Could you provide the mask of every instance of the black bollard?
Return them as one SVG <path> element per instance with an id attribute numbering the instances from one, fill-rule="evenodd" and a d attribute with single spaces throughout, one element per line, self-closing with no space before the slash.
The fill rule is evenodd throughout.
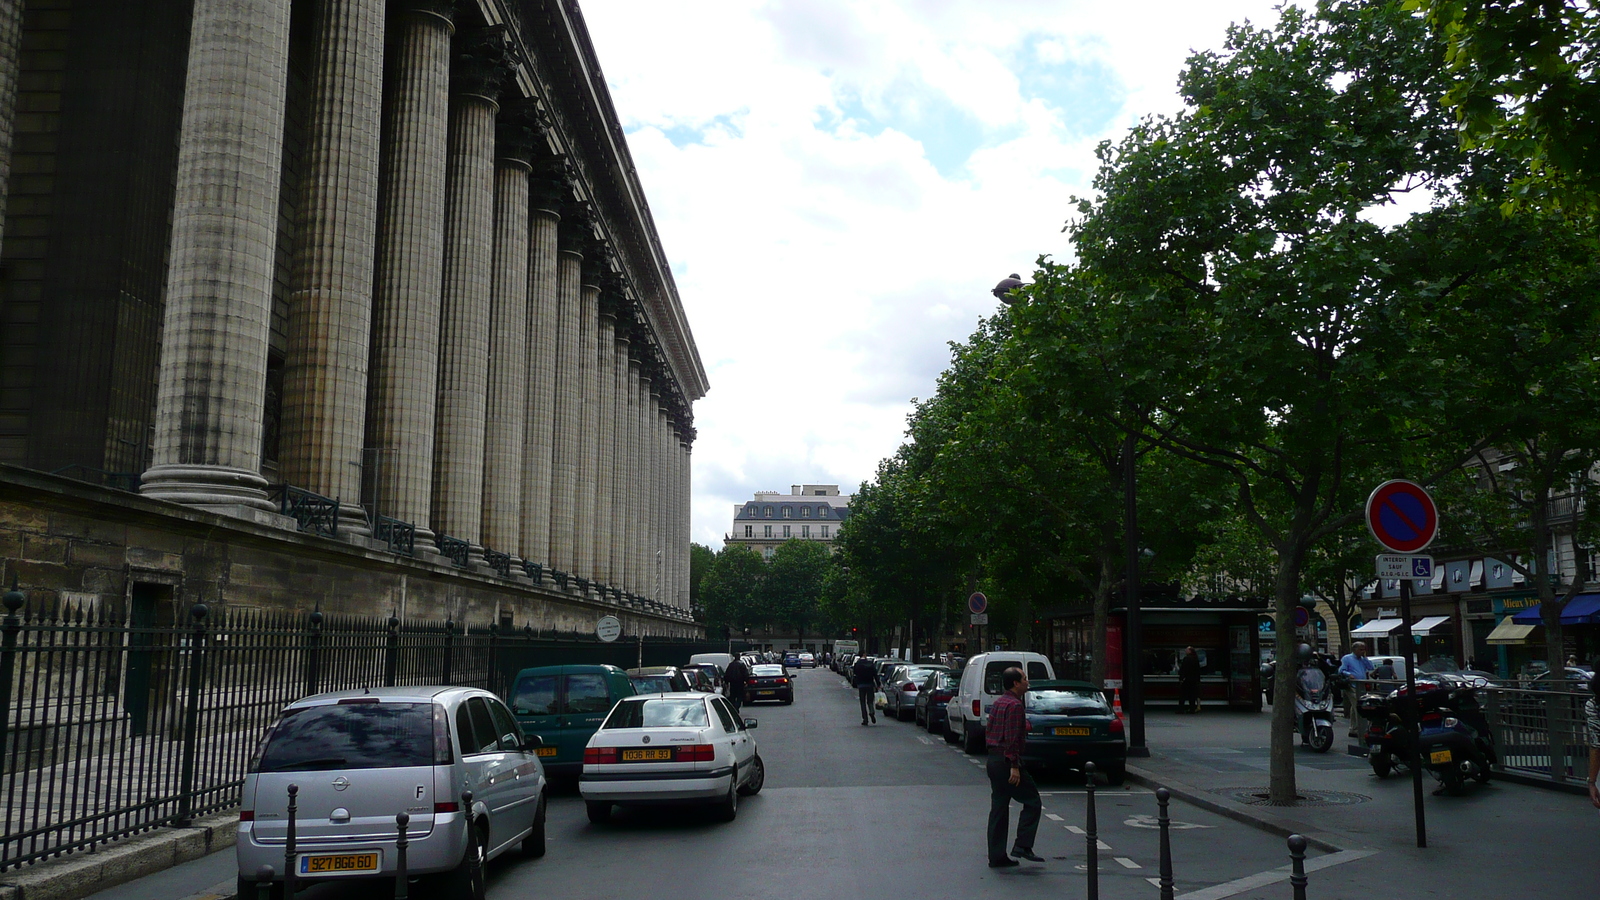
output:
<path id="1" fill-rule="evenodd" d="M 462 804 L 466 819 L 470 858 L 469 867 L 472 873 L 472 882 L 477 885 L 484 876 L 482 870 L 482 861 L 479 854 L 475 825 L 475 811 L 473 805 L 473 799 L 474 795 L 472 791 L 464 791 L 462 795 Z"/>
<path id="2" fill-rule="evenodd" d="M 257 869 L 255 876 L 257 884 L 256 894 L 257 900 L 272 900 L 273 886 L 273 880 L 276 874 L 272 866 L 264 864 Z M 242 896 L 239 900 L 245 900 Z"/>
<path id="3" fill-rule="evenodd" d="M 1086 814 L 1087 868 L 1087 900 L 1099 900 L 1098 885 L 1098 846 L 1095 793 L 1095 781 L 1096 765 L 1091 762 L 1085 764 L 1084 773 L 1087 793 Z"/>
<path id="4" fill-rule="evenodd" d="M 407 853 L 408 844 L 407 831 L 410 818 L 409 814 L 404 811 L 396 815 L 397 834 L 396 851 L 395 900 L 409 900 Z"/>
<path id="5" fill-rule="evenodd" d="M 1159 833 L 1159 900 L 1174 900 L 1174 886 L 1170 842 L 1170 821 L 1168 807 L 1171 792 L 1163 787 L 1157 789 Z"/>
<path id="6" fill-rule="evenodd" d="M 296 825 L 298 784 L 290 784 L 287 788 L 288 799 L 286 824 L 287 828 L 285 846 L 285 897 L 292 900 L 296 892 Z"/>
<path id="7" fill-rule="evenodd" d="M 1292 862 L 1292 872 L 1289 880 L 1293 888 L 1293 900 L 1306 900 L 1306 889 L 1309 881 L 1304 869 L 1305 851 L 1308 842 L 1302 835 L 1292 834 L 1287 840 Z"/>

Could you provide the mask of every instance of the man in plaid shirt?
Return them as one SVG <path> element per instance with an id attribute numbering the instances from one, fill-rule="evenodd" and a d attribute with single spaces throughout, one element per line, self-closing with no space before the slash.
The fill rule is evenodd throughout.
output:
<path id="1" fill-rule="evenodd" d="M 1595 807 L 1600 808 L 1600 787 L 1597 787 L 1597 776 L 1600 776 L 1600 673 L 1590 679 L 1591 699 L 1584 704 L 1586 742 L 1589 747 L 1589 761 L 1587 783 L 1590 800 Z"/>
<path id="2" fill-rule="evenodd" d="M 996 868 L 1018 866 L 1015 857 L 1040 862 L 1045 861 L 1032 850 L 1041 816 L 1042 801 L 1036 785 L 1021 763 L 1027 726 L 1023 701 L 1030 682 L 1020 668 L 1012 667 L 1002 673 L 1003 694 L 991 705 L 986 731 L 987 771 L 991 785 L 991 808 L 988 820 L 987 843 L 989 866 Z M 1009 802 L 1014 799 L 1022 804 L 1016 840 L 1007 857 L 1005 850 L 1009 821 Z"/>

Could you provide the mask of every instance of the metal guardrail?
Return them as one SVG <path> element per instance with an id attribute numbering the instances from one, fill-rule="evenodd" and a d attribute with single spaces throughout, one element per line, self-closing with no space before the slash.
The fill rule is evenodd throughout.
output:
<path id="1" fill-rule="evenodd" d="M 379 515 L 373 517 L 373 537 L 386 543 L 388 551 L 407 556 L 415 556 L 415 526 L 411 523 L 385 516 Z"/>
<path id="2" fill-rule="evenodd" d="M 512 560 L 509 554 L 485 548 L 484 553 L 484 560 L 486 565 L 495 571 L 502 577 L 507 578 L 511 577 Z"/>
<path id="3" fill-rule="evenodd" d="M 278 502 L 281 513 L 295 519 L 299 531 L 332 538 L 338 536 L 339 500 L 286 484 L 272 486 L 268 497 Z"/>
<path id="4" fill-rule="evenodd" d="M 467 567 L 470 553 L 470 542 L 441 534 L 436 537 L 436 543 L 441 555 L 445 556 L 451 560 L 456 567 L 463 568 Z"/>

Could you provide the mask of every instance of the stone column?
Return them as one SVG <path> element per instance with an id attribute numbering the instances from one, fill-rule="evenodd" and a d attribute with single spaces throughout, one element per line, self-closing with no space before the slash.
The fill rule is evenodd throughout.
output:
<path id="1" fill-rule="evenodd" d="M 367 432 L 377 490 L 373 512 L 414 524 L 420 538 L 432 538 L 428 526 L 432 491 L 444 245 L 445 169 L 448 128 L 449 71 L 452 25 L 449 0 L 412 0 L 401 4 L 390 30 L 378 238 Z"/>
<path id="2" fill-rule="evenodd" d="M 629 341 L 625 327 L 616 327 L 611 362 L 613 371 L 609 380 L 611 387 L 611 414 L 607 419 L 612 448 L 612 497 L 610 515 L 611 526 L 610 563 L 612 587 L 627 589 L 630 580 L 627 551 L 629 527 L 627 497 L 630 478 L 628 448 L 628 388 L 630 376 L 628 366 Z"/>
<path id="3" fill-rule="evenodd" d="M 385 11 L 384 0 L 326 0 L 314 7 L 311 91 L 306 158 L 299 199 L 289 307 L 280 464 L 284 481 L 340 501 L 341 525 L 363 534 L 369 529 L 360 505 L 377 218 Z"/>
<path id="4" fill-rule="evenodd" d="M 576 359 L 576 384 L 579 402 L 577 478 L 574 500 L 574 572 L 590 580 L 596 577 L 595 553 L 598 465 L 598 367 L 599 287 L 591 275 L 580 288 L 580 313 Z M 589 260 L 591 273 L 595 263 Z"/>
<path id="5" fill-rule="evenodd" d="M 529 153 L 532 134 L 524 122 L 503 118 L 499 131 L 500 158 L 496 162 L 489 374 L 485 439 L 482 539 L 485 546 L 519 557 L 523 555 L 521 519 L 523 511 L 524 456 L 527 446 L 529 314 Z"/>
<path id="6" fill-rule="evenodd" d="M 679 607 L 686 611 L 690 609 L 691 568 L 692 556 L 690 552 L 692 533 L 692 445 L 686 433 L 679 447 L 680 473 L 680 510 L 679 514 L 682 534 L 680 550 L 681 562 L 679 577 Z"/>
<path id="7" fill-rule="evenodd" d="M 4 224 L 9 188 L 9 177 L 15 128 L 15 111 L 20 64 L 23 0 L 0 0 L 0 244 L 3 244 Z"/>
<path id="8" fill-rule="evenodd" d="M 452 72 L 452 96 L 446 176 L 445 247 L 432 509 L 432 526 L 436 532 L 470 542 L 475 557 L 481 553 L 481 527 L 483 512 L 485 418 L 487 409 L 492 251 L 494 230 L 496 97 L 508 63 L 505 29 L 487 28 L 465 33 L 456 41 L 458 50 Z"/>
<path id="9" fill-rule="evenodd" d="M 656 535 L 658 586 L 655 598 L 658 602 L 670 603 L 672 535 L 670 508 L 667 488 L 670 476 L 667 451 L 670 434 L 670 427 L 666 410 L 662 404 L 664 398 L 658 394 L 655 398 L 655 435 L 652 449 L 656 460 L 656 479 L 654 495 L 655 509 L 653 520 L 657 526 Z"/>
<path id="10" fill-rule="evenodd" d="M 529 270 L 529 298 L 526 330 L 528 350 L 527 368 L 526 427 L 521 529 L 523 558 L 544 565 L 551 564 L 552 471 L 555 435 L 556 327 L 558 308 L 558 231 L 560 219 L 548 199 L 541 198 L 530 213 Z"/>
<path id="11" fill-rule="evenodd" d="M 555 442 L 552 473 L 551 534 L 551 565 L 565 572 L 577 574 L 575 525 L 581 429 L 581 368 L 578 361 L 579 333 L 581 317 L 581 254 L 567 247 L 564 235 L 558 261 L 558 300 L 556 324 L 556 348 L 554 415 Z"/>
<path id="12" fill-rule="evenodd" d="M 616 467 L 615 416 L 616 364 L 615 314 L 611 307 L 612 299 L 608 298 L 600 310 L 597 346 L 597 406 L 595 442 L 597 479 L 595 521 L 595 579 L 608 586 L 615 585 L 615 570 L 612 553 L 614 542 L 613 517 Z"/>
<path id="13" fill-rule="evenodd" d="M 643 560 L 644 536 L 644 523 L 640 513 L 640 501 L 644 476 L 640 450 L 643 401 L 647 398 L 640 361 L 636 356 L 631 356 L 628 362 L 629 373 L 627 431 L 628 470 L 629 474 L 627 496 L 628 542 L 627 546 L 630 583 L 628 590 L 636 594 L 642 594 L 645 585 Z M 640 342 L 634 341 L 635 350 Z"/>
<path id="14" fill-rule="evenodd" d="M 277 232 L 289 30 L 289 5 L 276 0 L 195 0 L 178 155 L 152 466 L 144 473 L 142 492 L 156 498 L 216 508 L 271 510 L 260 471 L 268 343 Z"/>
<path id="15" fill-rule="evenodd" d="M 645 421 L 643 425 L 645 464 L 647 473 L 646 492 L 643 501 L 643 513 L 646 523 L 646 559 L 648 570 L 646 596 L 659 602 L 661 596 L 662 558 L 661 554 L 662 542 L 661 522 L 659 512 L 659 495 L 661 472 L 660 448 L 661 444 L 659 425 L 660 415 L 659 374 L 652 372 L 652 379 L 644 400 Z"/>

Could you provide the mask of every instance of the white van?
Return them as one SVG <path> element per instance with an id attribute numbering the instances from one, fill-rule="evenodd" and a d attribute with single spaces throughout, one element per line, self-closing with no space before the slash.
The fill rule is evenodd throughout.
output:
<path id="1" fill-rule="evenodd" d="M 947 705 L 948 723 L 944 733 L 947 742 L 960 743 L 966 752 L 976 754 L 984 750 L 984 731 L 990 706 L 1002 692 L 1002 674 L 1005 669 L 1014 667 L 1024 669 L 1030 681 L 1052 680 L 1055 676 L 1049 659 L 1040 653 L 1022 651 L 997 651 L 975 655 L 967 661 L 962 673 L 958 691 Z"/>

